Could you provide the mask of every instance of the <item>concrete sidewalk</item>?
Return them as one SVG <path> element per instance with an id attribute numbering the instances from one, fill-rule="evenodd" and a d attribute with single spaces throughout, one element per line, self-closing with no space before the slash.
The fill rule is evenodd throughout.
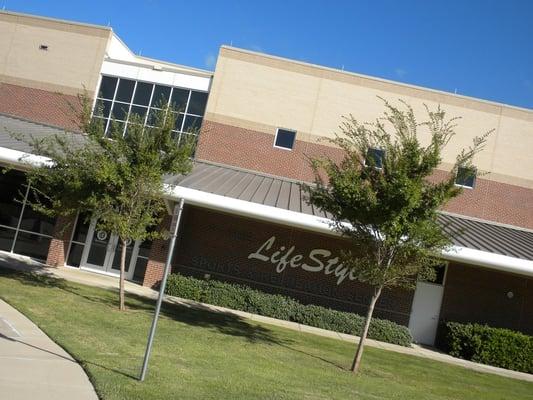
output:
<path id="1" fill-rule="evenodd" d="M 58 400 L 62 399 L 93 400 L 98 399 L 93 387 L 81 366 L 66 352 L 49 338 L 33 323 L 23 315 L 5 302 L 0 299 L 0 398 L 5 399 L 16 400 L 21 399 Z"/>
<path id="2" fill-rule="evenodd" d="M 116 289 L 118 285 L 118 278 L 68 267 L 58 268 L 47 267 L 26 257 L 17 256 L 0 251 L 0 267 L 5 267 L 22 271 L 30 271 L 55 277 L 78 283 L 109 289 Z M 390 351 L 421 357 L 454 365 L 480 372 L 489 373 L 506 377 L 533 382 L 533 375 L 477 363 L 452 357 L 435 349 L 427 348 L 416 345 L 405 347 L 388 343 L 367 339 L 366 345 Z M 272 318 L 197 302 L 172 296 L 165 296 L 165 302 L 183 305 L 187 307 L 196 308 L 235 315 L 245 319 L 282 327 L 297 331 L 350 342 L 355 344 L 359 341 L 359 337 L 309 326 L 289 321 L 280 320 Z M 126 292 L 155 299 L 158 292 L 146 287 L 127 281 L 125 285 Z"/>

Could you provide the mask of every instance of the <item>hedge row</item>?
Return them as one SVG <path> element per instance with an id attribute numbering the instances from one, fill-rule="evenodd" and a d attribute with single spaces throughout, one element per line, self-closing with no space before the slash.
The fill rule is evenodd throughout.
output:
<path id="1" fill-rule="evenodd" d="M 521 333 L 506 329 L 496 328 L 478 324 L 464 324 L 453 322 L 446 322 L 440 328 L 438 346 L 443 350 L 453 356 L 477 362 L 494 366 L 533 374 L 533 336 L 528 336 Z"/>
<path id="2" fill-rule="evenodd" d="M 287 296 L 265 293 L 246 286 L 212 280 L 202 280 L 177 274 L 170 274 L 166 289 L 167 294 L 196 301 L 275 318 L 354 335 L 360 335 L 364 322 L 364 317 L 351 313 L 338 311 L 315 305 L 305 305 Z M 413 339 L 407 327 L 385 320 L 373 319 L 369 329 L 368 338 L 409 347 Z"/>

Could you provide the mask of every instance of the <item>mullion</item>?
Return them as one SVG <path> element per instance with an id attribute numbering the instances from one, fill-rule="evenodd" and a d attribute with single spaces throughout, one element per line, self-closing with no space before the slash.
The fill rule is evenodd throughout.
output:
<path id="1" fill-rule="evenodd" d="M 110 110 L 110 114 L 108 118 L 107 117 L 106 125 L 104 131 L 104 136 L 106 136 L 109 128 L 109 124 L 111 123 L 112 115 L 111 113 L 114 107 L 115 101 L 115 100 L 120 82 L 120 80 L 123 78 L 117 77 L 117 82 L 113 96 L 112 102 Z"/>
<path id="2" fill-rule="evenodd" d="M 11 249 L 11 254 L 12 252 L 13 254 L 16 243 L 20 229 L 20 224 L 21 226 L 22 219 L 26 205 L 30 187 L 29 183 L 27 186 L 23 202 L 19 216 L 19 218 L 15 232 Z"/>

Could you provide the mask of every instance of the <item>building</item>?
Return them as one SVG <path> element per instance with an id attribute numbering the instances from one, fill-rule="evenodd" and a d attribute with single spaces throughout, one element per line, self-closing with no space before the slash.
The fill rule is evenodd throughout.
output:
<path id="1" fill-rule="evenodd" d="M 300 183 L 313 179 L 306 157 L 321 155 L 340 158 L 343 154 L 319 138 L 332 136 L 343 116 L 351 113 L 359 120 L 373 120 L 384 109 L 377 95 L 395 102 L 399 97 L 411 104 L 417 113 L 424 111 L 423 103 L 433 107 L 439 104 L 451 115 L 462 116 L 457 135 L 450 143 L 434 179 L 446 176 L 459 149 L 468 145 L 474 136 L 495 128 L 484 151 L 474 160 L 479 173 L 475 180 L 460 182 L 466 189 L 441 212 L 442 221 L 464 230 L 464 235 L 454 238 L 455 248 L 442 255 L 447 262 L 435 283 L 419 282 L 416 291 L 391 290 L 384 293 L 376 308 L 376 315 L 409 326 L 417 342 L 433 344 L 439 320 L 480 322 L 533 334 L 533 156 L 533 111 L 356 74 L 225 46 L 221 47 L 214 73 L 141 57 L 133 54 L 109 28 L 5 12 L 0 12 L 0 144 L 0 162 L 24 169 L 19 157 L 30 150 L 6 133 L 23 131 L 37 136 L 77 130 L 70 104 L 78 104 L 76 96 L 84 90 L 103 108 L 105 119 L 115 118 L 127 126 L 129 113 L 143 114 L 149 124 L 150 111 L 161 99 L 176 102 L 181 110 L 176 135 L 189 134 L 190 128 L 201 125 L 193 172 L 187 176 L 168 179 L 173 188 L 168 202 L 186 201 L 172 271 L 242 283 L 271 292 L 286 294 L 307 302 L 364 314 L 370 293 L 369 288 L 351 279 L 335 257 L 346 243 L 329 229 L 326 215 L 306 203 Z M 76 221 L 70 230 L 61 229 L 66 221 L 46 219 L 15 200 L 16 194 L 25 190 L 23 173 L 13 171 L 0 177 L 0 249 L 40 259 L 51 265 L 65 265 L 116 275 L 118 263 L 117 238 Z M 157 239 L 152 243 L 132 243 L 128 248 L 128 278 L 152 287 L 161 279 L 168 244 Z"/>

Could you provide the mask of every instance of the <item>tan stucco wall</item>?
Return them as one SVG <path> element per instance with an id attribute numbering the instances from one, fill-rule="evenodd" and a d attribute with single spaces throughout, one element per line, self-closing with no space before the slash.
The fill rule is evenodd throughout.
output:
<path id="1" fill-rule="evenodd" d="M 322 136 L 332 136 L 337 131 L 342 115 L 353 114 L 359 121 L 372 121 L 383 113 L 383 103 L 376 96 L 380 96 L 396 104 L 399 97 L 409 103 L 420 118 L 425 114 L 424 103 L 434 109 L 439 103 L 450 117 L 459 115 L 457 134 L 446 148 L 443 166 L 452 164 L 459 150 L 470 145 L 474 136 L 482 134 L 491 129 L 496 129 L 489 139 L 485 150 L 476 157 L 475 164 L 481 170 L 489 173 L 486 178 L 533 188 L 533 111 L 493 103 L 353 74 L 231 48 L 223 47 L 219 55 L 205 118 L 218 122 L 275 134 L 277 126 L 298 130 L 297 139 L 315 142 Z"/>
<path id="2" fill-rule="evenodd" d="M 79 94 L 85 87 L 90 95 L 95 91 L 106 48 L 112 31 L 108 28 L 74 23 L 5 12 L 0 12 L 0 81 L 13 84 L 69 94 Z M 40 44 L 49 45 L 48 50 L 44 51 L 39 49 Z"/>

